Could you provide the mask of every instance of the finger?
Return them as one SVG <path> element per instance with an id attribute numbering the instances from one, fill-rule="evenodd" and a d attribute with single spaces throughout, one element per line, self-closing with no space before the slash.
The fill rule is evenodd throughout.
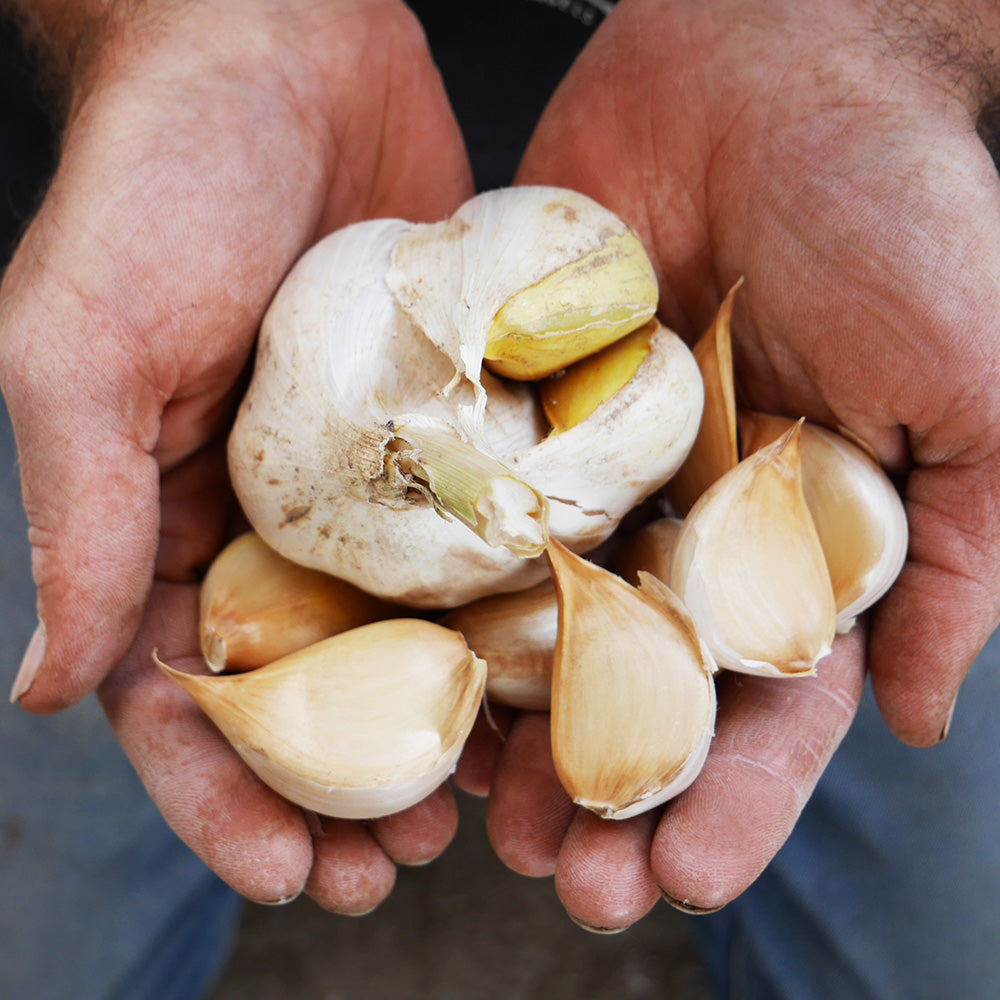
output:
<path id="1" fill-rule="evenodd" d="M 693 912 L 717 909 L 737 896 L 755 880 L 783 844 L 855 714 L 864 682 L 864 630 L 859 624 L 849 635 L 838 637 L 832 653 L 818 664 L 816 677 L 779 680 L 727 674 L 720 678 L 717 729 L 705 766 L 694 784 L 666 807 L 652 842 L 651 868 L 662 891 L 673 904 Z"/>
<path id="2" fill-rule="evenodd" d="M 148 613 L 126 658 L 98 690 L 101 702 L 125 752 L 161 813 L 180 838 L 224 881 L 252 901 L 277 903 L 298 895 L 305 887 L 313 861 L 312 843 L 303 812 L 266 787 L 253 775 L 190 697 L 153 665 L 151 654 L 156 647 L 164 661 L 181 668 L 199 669 L 200 659 L 196 653 L 197 592 L 193 586 L 157 585 Z"/>
<path id="3" fill-rule="evenodd" d="M 872 667 L 872 690 L 886 723 L 897 737 L 915 746 L 928 746 L 946 738 L 962 683 L 976 655 L 997 626 L 1000 607 L 996 505 L 1000 490 L 1000 464 L 989 458 L 973 467 L 925 469 L 912 472 L 907 487 L 907 510 L 911 533 L 907 565 L 874 614 L 869 656 Z"/>
<path id="4" fill-rule="evenodd" d="M 659 811 L 652 811 L 625 821 L 605 820 L 584 809 L 577 809 L 558 855 L 555 876 L 555 887 L 562 904 L 574 921 L 589 930 L 600 933 L 613 933 L 626 929 L 644 916 L 660 898 L 660 891 L 650 867 L 650 848 Z"/>
<path id="5" fill-rule="evenodd" d="M 472 731 L 466 743 L 453 776 L 454 785 L 468 794 L 483 797 L 489 794 L 500 753 L 514 719 L 514 711 L 500 705 L 485 705 L 478 715 Z"/>
<path id="6" fill-rule="evenodd" d="M 369 825 L 373 837 L 388 857 L 398 865 L 414 866 L 426 864 L 438 857 L 452 841 L 458 826 L 458 810 L 451 789 L 445 783 L 419 803 L 398 813 L 372 820 Z"/>
<path id="7" fill-rule="evenodd" d="M 316 827 L 313 837 L 314 859 L 305 890 L 314 901 L 328 911 L 348 916 L 362 916 L 372 911 L 388 897 L 394 887 L 396 875 L 396 867 L 364 825 L 354 821 L 316 816 Z"/>
<path id="8" fill-rule="evenodd" d="M 515 720 L 500 756 L 487 806 L 486 819 L 487 835 L 499 859 L 512 870 L 525 875 L 543 877 L 555 873 L 559 851 L 576 809 L 559 782 L 552 760 L 548 714 L 523 712 Z"/>

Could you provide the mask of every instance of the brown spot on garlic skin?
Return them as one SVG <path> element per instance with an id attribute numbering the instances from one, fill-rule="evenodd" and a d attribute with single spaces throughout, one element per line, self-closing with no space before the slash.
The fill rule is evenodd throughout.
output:
<path id="1" fill-rule="evenodd" d="M 285 516 L 283 521 L 281 527 L 294 523 L 309 515 L 312 509 L 312 504 L 306 505 L 298 505 L 294 507 L 284 509 Z"/>

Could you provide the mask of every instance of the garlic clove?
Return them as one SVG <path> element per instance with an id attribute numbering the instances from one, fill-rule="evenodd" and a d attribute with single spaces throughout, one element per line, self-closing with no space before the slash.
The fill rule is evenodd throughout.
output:
<path id="1" fill-rule="evenodd" d="M 832 586 L 819 538 L 803 494 L 800 449 L 801 424 L 796 424 L 778 440 L 744 459 L 708 489 L 690 510 L 676 542 L 669 585 L 684 602 L 719 666 L 742 672 L 784 677 L 813 674 L 818 660 L 829 653 L 836 628 L 836 612 Z"/>
<path id="2" fill-rule="evenodd" d="M 649 353 L 651 337 L 658 328 L 658 322 L 654 319 L 600 351 L 545 379 L 539 386 L 543 409 L 553 429 L 559 433 L 577 425 L 626 384 L 635 374 L 639 366 Z"/>
<path id="3" fill-rule="evenodd" d="M 557 542 L 550 542 L 548 552 L 558 593 L 560 622 L 553 671 L 551 735 L 553 756 L 560 781 L 573 801 L 608 819 L 625 819 L 647 810 L 680 793 L 695 779 L 705 761 L 713 733 L 716 705 L 712 658 L 684 607 L 665 585 L 644 573 L 639 589 L 568 551 Z"/>
<path id="4" fill-rule="evenodd" d="M 708 329 L 694 346 L 693 352 L 703 379 L 705 395 L 704 411 L 698 435 L 684 463 L 666 486 L 666 494 L 674 511 L 681 516 L 685 516 L 700 495 L 718 478 L 738 463 L 736 410 L 731 338 L 731 320 L 736 294 L 743 282 L 741 278 L 727 294 Z"/>
<path id="5" fill-rule="evenodd" d="M 200 637 L 203 656 L 213 672 L 249 670 L 266 665 L 290 653 L 351 628 L 392 615 L 393 607 L 341 580 L 295 564 L 276 553 L 252 530 L 231 541 L 215 558 L 200 588 Z"/>
<path id="6" fill-rule="evenodd" d="M 575 426 L 550 434 L 544 441 L 507 459 L 514 472 L 549 498 L 549 534 L 575 551 L 589 551 L 608 538 L 629 511 L 661 487 L 673 475 L 688 453 L 697 433 L 703 405 L 702 379 L 690 350 L 674 332 L 658 324 L 649 339 L 649 349 L 632 377 Z"/>
<path id="7" fill-rule="evenodd" d="M 512 707 L 530 710 L 546 710 L 550 707 L 552 667 L 558 628 L 558 607 L 554 583 L 548 579 L 533 587 L 519 592 L 488 596 L 453 610 L 438 620 L 440 624 L 461 633 L 472 650 L 487 663 L 486 693 L 489 700 Z"/>
<path id="8" fill-rule="evenodd" d="M 830 574 L 836 602 L 838 631 L 849 631 L 858 615 L 875 603 L 892 585 L 905 563 L 908 543 L 908 524 L 902 500 L 888 476 L 869 452 L 839 433 L 805 421 L 801 431 L 802 482 L 805 499 L 814 520 Z M 780 437 L 793 422 L 786 418 L 742 410 L 738 417 L 744 452 L 749 453 Z"/>
<path id="9" fill-rule="evenodd" d="M 475 720 L 485 685 L 486 665 L 470 651 L 458 633 L 420 619 L 390 619 L 358 627 L 315 644 L 256 670 L 232 675 L 194 675 L 177 671 L 156 660 L 163 670 L 193 697 L 252 770 L 269 786 L 292 802 L 321 814 L 354 819 L 374 818 L 399 811 L 422 800 L 450 775 Z"/>
<path id="10" fill-rule="evenodd" d="M 537 379 L 595 351 L 647 321 L 655 313 L 658 291 L 653 267 L 635 233 L 613 213 L 585 195 L 562 188 L 526 185 L 485 192 L 464 203 L 448 220 L 430 226 L 414 227 L 400 238 L 394 252 L 388 282 L 407 315 L 453 360 L 460 374 L 477 381 L 485 358 L 496 373 L 521 379 Z"/>
<path id="11" fill-rule="evenodd" d="M 609 345 L 644 324 L 655 314 L 658 297 L 656 275 L 639 239 L 632 231 L 602 234 L 605 242 L 513 296 L 498 312 L 488 333 L 485 361 L 492 372 L 512 379 L 533 380 L 547 376 Z"/>
<path id="12" fill-rule="evenodd" d="M 683 522 L 680 518 L 665 516 L 650 521 L 623 541 L 615 556 L 613 568 L 618 575 L 633 585 L 637 585 L 640 571 L 645 572 L 665 583 L 669 583 L 673 555 Z"/>

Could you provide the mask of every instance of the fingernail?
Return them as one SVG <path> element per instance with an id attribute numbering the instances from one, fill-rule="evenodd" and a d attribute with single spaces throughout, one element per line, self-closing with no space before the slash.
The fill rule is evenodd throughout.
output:
<path id="1" fill-rule="evenodd" d="M 957 701 L 957 694 L 955 699 L 952 703 L 947 715 L 939 737 L 939 742 L 943 742 L 947 737 L 950 731 Z"/>
<path id="2" fill-rule="evenodd" d="M 593 934 L 606 936 L 615 935 L 624 932 L 629 927 L 608 927 L 589 924 L 577 918 L 570 914 L 570 918 L 577 926 L 586 931 Z"/>
<path id="3" fill-rule="evenodd" d="M 274 900 L 255 900 L 258 905 L 274 907 L 280 907 L 290 904 L 301 896 L 302 890 L 300 889 L 285 896 Z"/>
<path id="4" fill-rule="evenodd" d="M 699 907 L 692 904 L 685 900 L 680 900 L 661 890 L 661 895 L 665 902 L 678 911 L 691 915 L 704 915 L 718 912 L 723 906 L 709 907 Z"/>
<path id="5" fill-rule="evenodd" d="M 14 705 L 30 689 L 44 656 L 46 644 L 46 637 L 44 625 L 40 623 L 34 632 L 23 657 L 10 694 L 10 702 Z"/>

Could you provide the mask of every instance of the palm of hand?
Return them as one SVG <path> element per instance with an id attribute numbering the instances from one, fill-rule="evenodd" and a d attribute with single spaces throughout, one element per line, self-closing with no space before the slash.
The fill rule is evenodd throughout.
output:
<path id="1" fill-rule="evenodd" d="M 901 738 L 920 744 L 939 740 L 961 678 L 998 619 L 996 534 L 991 513 L 1000 484 L 995 466 L 998 346 L 990 330 L 1000 304 L 1000 184 L 974 126 L 981 94 L 974 60 L 942 61 L 913 26 L 877 22 L 864 5 L 770 10 L 766 4 L 693 5 L 624 0 L 596 36 L 553 99 L 524 159 L 518 180 L 575 186 L 618 211 L 641 232 L 660 269 L 662 318 L 690 338 L 703 330 L 719 300 L 740 274 L 746 278 L 734 326 L 739 391 L 746 404 L 843 426 L 869 442 L 904 483 L 912 540 L 907 568 L 872 620 L 867 650 L 863 628 L 841 641 L 816 682 L 790 693 L 755 681 L 722 681 L 718 734 L 707 767 L 693 788 L 665 810 L 657 828 L 648 820 L 612 830 L 570 810 L 544 758 L 544 719 L 520 718 L 500 757 L 490 812 L 491 837 L 501 856 L 516 870 L 554 873 L 563 902 L 577 919 L 598 926 L 624 926 L 651 905 L 659 889 L 696 907 L 715 907 L 745 889 L 783 841 L 853 715 L 866 665 L 887 722 Z M 516 779 L 529 753 L 542 754 L 528 788 Z"/>

